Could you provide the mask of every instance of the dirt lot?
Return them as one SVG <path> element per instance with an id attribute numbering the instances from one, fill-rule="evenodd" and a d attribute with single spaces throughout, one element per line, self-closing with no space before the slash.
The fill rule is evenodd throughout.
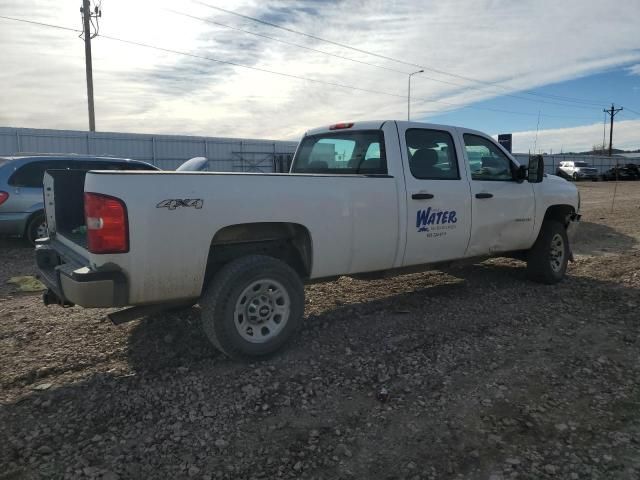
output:
<path id="1" fill-rule="evenodd" d="M 345 279 L 307 287 L 307 320 L 294 341 L 283 353 L 265 362 L 247 365 L 229 361 L 208 345 L 200 331 L 197 306 L 180 315 L 163 315 L 116 327 L 105 321 L 105 310 L 45 308 L 36 294 L 20 294 L 4 283 L 9 276 L 34 273 L 31 250 L 18 241 L 3 241 L 0 256 L 0 478 L 124 478 L 269 479 L 273 478 L 450 479 L 538 479 L 543 478 L 640 479 L 640 182 L 620 184 L 614 212 L 610 212 L 613 183 L 581 183 L 584 220 L 567 280 L 555 287 L 527 282 L 521 262 L 497 258 L 477 265 L 375 281 Z"/>

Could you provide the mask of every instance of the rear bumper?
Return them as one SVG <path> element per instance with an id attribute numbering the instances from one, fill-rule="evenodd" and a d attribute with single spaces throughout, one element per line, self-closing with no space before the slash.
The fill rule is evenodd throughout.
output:
<path id="1" fill-rule="evenodd" d="M 23 235 L 25 231 L 27 221 L 30 215 L 28 212 L 20 212 L 16 213 L 0 213 L 0 235 Z"/>
<path id="2" fill-rule="evenodd" d="M 40 274 L 41 281 L 55 294 L 60 304 L 68 306 L 76 304 L 85 307 L 119 307 L 128 305 L 128 285 L 126 277 L 120 270 L 93 270 L 75 255 L 60 244 L 52 245 L 45 240 L 36 247 L 36 261 Z"/>

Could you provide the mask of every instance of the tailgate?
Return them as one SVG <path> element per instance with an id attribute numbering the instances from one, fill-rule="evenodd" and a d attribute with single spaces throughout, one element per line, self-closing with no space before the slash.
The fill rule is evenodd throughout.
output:
<path id="1" fill-rule="evenodd" d="M 84 187 L 86 172 L 77 170 L 50 170 L 45 173 L 43 181 L 45 210 L 50 238 L 65 239 L 84 250 L 87 246 L 86 231 L 84 211 Z"/>
<path id="2" fill-rule="evenodd" d="M 41 279 L 49 289 L 44 303 L 59 303 L 63 305 L 77 304 L 86 307 L 105 307 L 124 306 L 128 304 L 128 283 L 126 275 L 117 267 L 113 265 L 95 267 L 90 260 L 91 255 L 87 248 L 87 232 L 85 223 L 84 202 L 85 171 L 73 170 L 48 170 L 43 179 L 45 210 L 50 239 L 37 242 L 36 259 Z"/>

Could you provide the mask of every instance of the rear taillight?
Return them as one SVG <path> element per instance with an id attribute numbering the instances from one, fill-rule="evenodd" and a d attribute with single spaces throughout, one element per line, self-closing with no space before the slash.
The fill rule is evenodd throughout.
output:
<path id="1" fill-rule="evenodd" d="M 9 198 L 9 194 L 8 192 L 0 191 L 0 205 L 1 205 Z"/>
<path id="2" fill-rule="evenodd" d="M 88 250 L 92 253 L 104 254 L 109 253 L 125 253 L 129 251 L 128 219 L 126 207 L 123 201 L 115 197 L 94 193 L 84 193 L 85 218 L 87 230 Z"/>

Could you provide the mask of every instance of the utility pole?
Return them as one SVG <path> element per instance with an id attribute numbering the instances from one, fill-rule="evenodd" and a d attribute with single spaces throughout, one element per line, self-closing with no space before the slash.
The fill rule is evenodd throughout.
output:
<path id="1" fill-rule="evenodd" d="M 611 109 L 607 110 L 608 109 L 604 109 L 603 112 L 607 113 L 610 117 L 610 136 L 609 151 L 608 156 L 611 157 L 612 155 L 612 142 L 613 130 L 614 118 L 617 113 L 623 110 L 623 106 L 617 109 L 615 108 L 613 103 L 612 102 Z"/>
<path id="2" fill-rule="evenodd" d="M 89 124 L 90 131 L 95 131 L 95 121 L 94 100 L 93 87 L 92 64 L 91 41 L 98 33 L 96 27 L 96 32 L 92 35 L 90 26 L 94 17 L 97 22 L 101 14 L 100 8 L 96 6 L 94 12 L 91 11 L 90 0 L 84 0 L 80 9 L 83 19 L 83 37 L 85 45 L 85 55 L 86 71 L 87 89 Z"/>

